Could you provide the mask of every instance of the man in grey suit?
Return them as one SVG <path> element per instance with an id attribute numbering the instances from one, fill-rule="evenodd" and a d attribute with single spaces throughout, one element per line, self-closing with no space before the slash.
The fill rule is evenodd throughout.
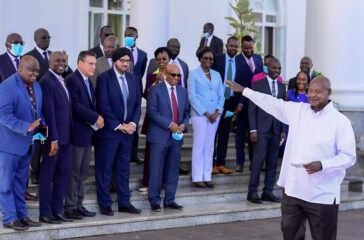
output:
<path id="1" fill-rule="evenodd" d="M 273 194 L 273 190 L 275 182 L 278 157 L 280 141 L 285 138 L 284 125 L 275 118 L 264 111 L 252 102 L 249 102 L 249 115 L 250 138 L 254 145 L 254 150 L 247 200 L 253 203 L 259 204 L 263 201 L 280 202 L 280 199 Z M 252 84 L 251 89 L 259 92 L 269 94 L 277 98 L 284 99 L 286 95 L 285 86 L 277 81 L 277 79 L 281 72 L 281 65 L 277 59 L 272 59 L 268 67 L 268 73 L 267 77 Z M 266 165 L 266 168 L 263 192 L 260 199 L 258 193 L 259 180 L 262 167 L 265 161 Z"/>
<path id="2" fill-rule="evenodd" d="M 187 81 L 189 72 L 189 68 L 186 62 L 185 62 L 180 58 L 178 56 L 180 52 L 180 48 L 181 46 L 179 40 L 176 38 L 170 38 L 167 43 L 167 47 L 170 51 L 171 52 L 171 56 L 170 63 L 175 64 L 179 67 L 181 74 L 181 78 L 178 84 L 185 88 L 187 88 Z M 147 70 L 147 74 L 152 73 L 157 69 L 157 64 L 155 58 L 154 58 L 150 60 Z"/>
<path id="3" fill-rule="evenodd" d="M 112 66 L 112 55 L 117 48 L 118 40 L 117 36 L 111 35 L 104 39 L 103 43 L 102 43 L 105 55 L 96 59 L 96 69 L 94 74 L 90 79 L 95 90 L 96 86 L 96 81 L 97 77 L 107 70 L 109 70 Z"/>

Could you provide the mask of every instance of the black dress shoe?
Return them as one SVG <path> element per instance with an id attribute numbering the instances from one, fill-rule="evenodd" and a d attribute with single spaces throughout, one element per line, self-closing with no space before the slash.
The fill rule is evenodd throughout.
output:
<path id="1" fill-rule="evenodd" d="M 51 224 L 60 224 L 63 222 L 60 220 L 55 219 L 53 216 L 40 216 L 39 219 L 40 222 Z"/>
<path id="2" fill-rule="evenodd" d="M 87 210 L 86 208 L 82 206 L 83 207 L 78 208 L 78 211 L 82 216 L 87 217 L 94 217 L 96 214 L 96 212 L 92 212 Z"/>
<path id="3" fill-rule="evenodd" d="M 64 215 L 65 217 L 70 219 L 79 220 L 83 219 L 83 218 L 80 212 L 76 209 L 69 209 L 71 210 L 66 210 L 64 213 Z"/>
<path id="4" fill-rule="evenodd" d="M 168 208 L 173 209 L 182 210 L 183 208 L 184 207 L 180 205 L 175 202 L 170 203 L 172 204 L 164 205 L 164 208 Z"/>
<path id="5" fill-rule="evenodd" d="M 261 198 L 263 201 L 267 201 L 279 203 L 281 202 L 281 199 L 277 197 L 271 192 L 263 192 L 261 196 Z"/>
<path id="6" fill-rule="evenodd" d="M 144 161 L 144 159 L 140 156 L 137 155 L 133 160 L 132 158 L 132 162 L 141 163 L 145 162 Z"/>
<path id="7" fill-rule="evenodd" d="M 62 215 L 63 214 L 57 214 L 53 216 L 55 217 L 54 218 L 57 220 L 59 220 L 63 222 L 73 222 L 73 219 L 71 219 Z"/>
<path id="8" fill-rule="evenodd" d="M 24 231 L 28 229 L 29 229 L 29 227 L 25 225 L 21 222 L 17 220 L 17 221 L 10 222 L 2 225 L 4 226 L 2 227 L 12 229 L 16 231 Z"/>
<path id="9" fill-rule="evenodd" d="M 38 185 L 39 183 L 39 177 L 35 176 L 31 176 L 30 178 L 31 182 L 31 184 Z"/>
<path id="10" fill-rule="evenodd" d="M 204 182 L 207 187 L 210 188 L 214 188 L 214 184 L 210 181 L 206 182 Z"/>
<path id="11" fill-rule="evenodd" d="M 204 182 L 193 182 L 194 186 L 198 188 L 206 188 L 206 186 Z"/>
<path id="12" fill-rule="evenodd" d="M 151 207 L 152 211 L 157 212 L 161 212 L 161 208 L 159 204 L 152 204 Z"/>
<path id="13" fill-rule="evenodd" d="M 40 222 L 36 222 L 27 217 L 25 218 L 20 220 L 20 222 L 26 226 L 31 227 L 40 227 L 41 225 L 41 223 Z"/>
<path id="14" fill-rule="evenodd" d="M 247 198 L 247 200 L 253 203 L 257 204 L 261 204 L 263 203 L 261 199 L 260 198 L 257 193 L 248 193 Z"/>
<path id="15" fill-rule="evenodd" d="M 123 207 L 119 206 L 118 211 L 119 212 L 125 212 L 134 214 L 138 214 L 141 213 L 141 209 L 139 209 L 135 208 L 132 204 L 128 204 L 130 205 Z"/>
<path id="16" fill-rule="evenodd" d="M 182 175 L 188 175 L 190 171 L 181 167 L 179 169 L 179 174 Z"/>
<path id="17" fill-rule="evenodd" d="M 100 207 L 100 212 L 102 215 L 113 216 L 114 214 L 114 212 L 111 207 Z"/>

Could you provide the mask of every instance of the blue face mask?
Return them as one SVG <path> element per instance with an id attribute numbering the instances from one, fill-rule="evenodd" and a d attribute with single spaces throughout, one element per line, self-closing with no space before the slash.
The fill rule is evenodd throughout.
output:
<path id="1" fill-rule="evenodd" d="M 208 32 L 204 32 L 202 35 L 203 38 L 208 38 L 210 35 L 210 33 Z"/>
<path id="2" fill-rule="evenodd" d="M 130 48 L 134 46 L 135 44 L 135 39 L 132 37 L 126 37 L 125 36 L 124 41 L 125 46 Z"/>
<path id="3" fill-rule="evenodd" d="M 17 57 L 22 55 L 23 49 L 23 45 L 19 44 L 11 44 L 11 47 L 10 51 L 13 56 Z"/>
<path id="4" fill-rule="evenodd" d="M 33 144 L 35 141 L 40 141 L 42 145 L 43 143 L 44 145 L 44 141 L 47 139 L 40 133 L 35 133 L 37 134 L 33 135 L 32 140 Z"/>
<path id="5" fill-rule="evenodd" d="M 265 65 L 263 65 L 263 71 L 266 75 L 268 72 L 268 67 Z"/>
<path id="6" fill-rule="evenodd" d="M 172 138 L 177 141 L 181 141 L 183 138 L 183 133 L 179 131 L 172 133 Z"/>
<path id="7" fill-rule="evenodd" d="M 226 111 L 224 118 L 228 118 L 233 116 L 234 114 L 234 112 L 228 111 Z"/>

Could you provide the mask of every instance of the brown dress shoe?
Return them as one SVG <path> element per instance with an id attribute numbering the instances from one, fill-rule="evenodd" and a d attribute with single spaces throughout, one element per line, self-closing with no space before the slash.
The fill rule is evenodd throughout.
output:
<path id="1" fill-rule="evenodd" d="M 233 171 L 231 169 L 227 168 L 224 166 L 218 166 L 217 168 L 219 172 L 220 173 L 227 174 L 231 174 Z"/>
<path id="2" fill-rule="evenodd" d="M 207 186 L 203 183 L 205 182 L 194 182 L 194 186 L 198 188 L 204 188 Z"/>
<path id="3" fill-rule="evenodd" d="M 7 228 L 12 229 L 16 231 L 24 231 L 28 229 L 29 229 L 29 227 L 25 225 L 20 221 L 17 220 L 15 221 L 4 224 L 3 225 L 4 228 Z"/>
<path id="4" fill-rule="evenodd" d="M 212 174 L 218 174 L 219 172 L 218 168 L 215 166 L 214 166 L 212 170 Z"/>
<path id="5" fill-rule="evenodd" d="M 25 196 L 25 200 L 28 201 L 37 201 L 38 199 L 38 197 L 28 192 L 26 192 Z"/>
<path id="6" fill-rule="evenodd" d="M 214 188 L 214 184 L 210 181 L 206 182 L 205 181 L 205 185 L 209 188 Z"/>

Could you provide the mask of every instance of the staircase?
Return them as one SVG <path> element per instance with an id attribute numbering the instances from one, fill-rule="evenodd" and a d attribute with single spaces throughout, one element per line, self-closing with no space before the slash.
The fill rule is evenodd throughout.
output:
<path id="1" fill-rule="evenodd" d="M 0 227 L 0 238 L 5 240 L 20 239 L 26 240 L 35 239 L 39 240 L 58 239 L 64 239 L 89 236 L 148 230 L 152 230 L 181 227 L 255 219 L 280 217 L 280 204 L 275 203 L 253 204 L 246 200 L 249 178 L 248 161 L 243 173 L 233 173 L 229 175 L 213 175 L 214 189 L 201 189 L 193 188 L 191 184 L 191 176 L 180 176 L 176 199 L 176 202 L 184 206 L 184 211 L 166 209 L 159 213 L 152 212 L 147 199 L 147 195 L 137 192 L 142 176 L 143 164 L 130 163 L 130 188 L 132 192 L 131 202 L 137 207 L 143 210 L 142 214 L 138 215 L 123 213 L 116 213 L 113 217 L 104 216 L 98 213 L 95 218 L 85 218 L 79 221 L 57 225 L 42 224 L 40 228 L 31 228 L 24 232 L 18 232 Z M 361 179 L 349 178 L 342 183 L 342 202 L 340 206 L 340 210 L 364 208 L 364 196 Z M 87 209 L 99 212 L 96 200 L 94 173 L 94 162 L 92 161 L 85 189 L 86 195 L 84 204 Z M 190 170 L 191 165 L 192 133 L 186 133 L 181 162 L 181 166 Z M 231 134 L 225 166 L 235 169 L 235 134 Z M 39 209 L 38 203 L 28 202 L 29 216 L 34 220 L 38 219 Z M 145 137 L 141 135 L 139 143 L 140 154 L 143 154 L 145 141 Z M 30 192 L 37 192 L 37 186 L 30 185 Z M 280 196 L 282 191 L 276 186 L 275 193 Z M 117 210 L 117 206 L 115 202 L 112 209 Z M 113 199 L 117 198 L 114 193 Z"/>

